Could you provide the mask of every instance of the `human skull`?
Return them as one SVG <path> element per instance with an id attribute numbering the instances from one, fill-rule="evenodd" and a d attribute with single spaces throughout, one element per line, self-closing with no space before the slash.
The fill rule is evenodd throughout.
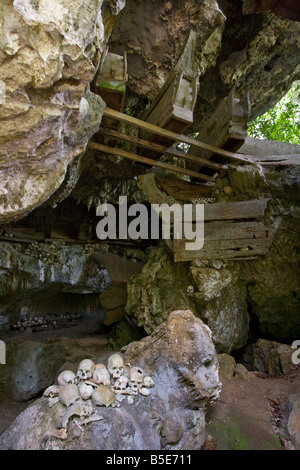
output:
<path id="1" fill-rule="evenodd" d="M 92 378 L 95 367 L 95 366 L 94 362 L 88 359 L 84 359 L 86 360 L 81 361 L 78 367 L 76 377 L 78 381 L 84 381 Z"/>
<path id="2" fill-rule="evenodd" d="M 123 391 L 127 389 L 129 381 L 128 377 L 124 375 L 123 375 L 118 379 L 116 380 L 114 385 L 114 389 L 117 390 Z"/>
<path id="3" fill-rule="evenodd" d="M 152 388 L 156 385 L 155 384 L 153 380 L 152 377 L 148 376 L 147 375 L 144 379 L 143 383 L 143 387 L 148 388 Z"/>
<path id="4" fill-rule="evenodd" d="M 87 400 L 91 398 L 94 389 L 93 386 L 88 384 L 84 382 L 81 382 L 78 387 L 79 393 L 80 395 L 83 400 Z"/>
<path id="5" fill-rule="evenodd" d="M 80 401 L 80 396 L 78 388 L 75 384 L 68 384 L 61 389 L 59 393 L 59 398 L 62 404 L 63 404 L 67 407 L 69 407 L 75 404 L 76 404 L 76 402 Z"/>
<path id="6" fill-rule="evenodd" d="M 96 384 L 110 385 L 110 376 L 109 372 L 104 364 L 97 364 L 95 367 L 95 369 L 93 375 L 93 379 Z"/>
<path id="7" fill-rule="evenodd" d="M 138 395 L 139 390 L 142 386 L 143 385 L 144 373 L 142 369 L 138 367 L 134 367 L 130 369 L 130 386 L 133 395 Z"/>
<path id="8" fill-rule="evenodd" d="M 57 381 L 58 385 L 63 386 L 74 383 L 75 381 L 75 375 L 72 371 L 68 370 L 64 370 L 66 371 L 61 372 L 57 378 Z"/>
<path id="9" fill-rule="evenodd" d="M 124 373 L 124 362 L 123 357 L 119 354 L 114 354 L 108 358 L 108 370 L 111 376 L 115 379 L 119 379 Z"/>

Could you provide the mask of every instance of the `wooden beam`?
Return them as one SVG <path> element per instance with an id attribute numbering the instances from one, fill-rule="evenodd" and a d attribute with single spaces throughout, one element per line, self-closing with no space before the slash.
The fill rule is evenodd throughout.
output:
<path id="1" fill-rule="evenodd" d="M 167 154 L 179 158 L 206 166 L 214 169 L 218 171 L 226 171 L 229 166 L 211 162 L 201 158 L 190 155 L 176 149 L 170 148 L 166 148 L 163 146 L 156 143 L 147 141 L 134 136 L 130 136 L 125 134 L 120 133 L 117 131 L 100 127 L 99 132 L 103 135 L 110 137 L 116 140 L 120 140 L 131 143 L 144 148 L 157 151 L 163 154 Z"/>
<path id="2" fill-rule="evenodd" d="M 269 199 L 263 199 L 259 200 L 242 201 L 234 202 L 225 202 L 210 204 L 205 204 L 204 213 L 204 218 L 205 222 L 212 221 L 240 220 L 258 219 L 262 219 L 264 215 L 267 205 Z M 195 217 L 191 220 L 194 222 L 196 221 Z"/>
<path id="3" fill-rule="evenodd" d="M 203 248 L 200 250 L 186 250 L 185 247 L 186 240 L 175 240 L 173 249 L 174 253 L 174 261 L 179 262 L 192 261 L 196 259 L 231 259 L 258 256 L 264 255 L 269 251 L 270 241 L 267 237 L 258 239 L 250 238 L 245 238 L 238 240 L 235 239 L 231 240 L 205 240 Z"/>
<path id="4" fill-rule="evenodd" d="M 89 147 L 107 154 L 119 156 L 144 164 L 152 166 L 156 166 L 164 169 L 169 170 L 183 174 L 202 180 L 214 182 L 214 178 L 183 168 L 177 166 L 154 160 L 131 153 L 127 152 L 123 150 L 114 148 L 104 145 L 93 142 L 88 143 Z"/>
<path id="5" fill-rule="evenodd" d="M 210 151 L 218 155 L 225 157 L 234 162 L 239 163 L 255 163 L 251 156 L 243 155 L 235 153 L 230 152 L 201 142 L 184 135 L 175 133 L 161 128 L 155 125 L 142 121 L 138 119 L 122 113 L 118 112 L 107 107 L 104 112 L 104 116 L 110 117 L 122 122 L 126 122 L 127 123 L 161 136 L 166 137 L 174 141 L 182 142 L 188 145 L 201 149 Z"/>

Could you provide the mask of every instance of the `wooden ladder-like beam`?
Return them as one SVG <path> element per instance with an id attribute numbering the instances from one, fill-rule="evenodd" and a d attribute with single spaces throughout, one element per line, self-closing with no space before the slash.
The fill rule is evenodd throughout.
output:
<path id="1" fill-rule="evenodd" d="M 90 142 L 89 147 L 93 149 L 98 150 L 104 153 L 112 155 L 119 156 L 144 164 L 152 166 L 156 166 L 161 168 L 190 176 L 201 180 L 213 182 L 215 181 L 214 178 L 204 174 L 198 173 L 197 172 L 159 161 L 150 159 L 146 157 L 141 156 L 119 149 L 100 144 L 94 142 Z"/>
<path id="2" fill-rule="evenodd" d="M 175 133 L 146 122 L 140 120 L 131 116 L 127 115 L 106 107 L 104 111 L 104 116 L 112 118 L 124 123 L 130 124 L 139 128 L 147 131 L 170 139 L 176 142 L 176 141 L 181 142 L 196 148 L 209 151 L 228 159 L 234 163 L 254 163 L 254 160 L 251 156 L 242 154 L 235 153 L 198 141 L 197 140 L 184 135 Z"/>

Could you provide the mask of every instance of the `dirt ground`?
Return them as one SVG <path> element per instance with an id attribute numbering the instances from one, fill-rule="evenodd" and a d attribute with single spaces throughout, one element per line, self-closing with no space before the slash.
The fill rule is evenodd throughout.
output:
<path id="1" fill-rule="evenodd" d="M 300 367 L 283 376 L 272 377 L 262 374 L 253 375 L 247 380 L 240 377 L 235 377 L 223 381 L 222 393 L 218 402 L 207 411 L 207 432 L 208 438 L 205 445 L 205 450 L 248 450 L 275 450 L 294 449 L 286 433 L 287 415 L 287 400 L 289 396 L 300 392 Z"/>

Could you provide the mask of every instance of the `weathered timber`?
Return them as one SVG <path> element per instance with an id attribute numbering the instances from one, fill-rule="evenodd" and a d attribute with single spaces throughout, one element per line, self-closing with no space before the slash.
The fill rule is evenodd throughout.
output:
<path id="1" fill-rule="evenodd" d="M 155 182 L 170 196 L 178 200 L 182 201 L 186 201 L 194 199 L 199 199 L 208 198 L 212 197 L 215 188 L 211 186 L 199 183 L 193 183 L 187 182 L 177 177 L 170 175 L 155 175 Z"/>
<path id="2" fill-rule="evenodd" d="M 241 99 L 237 98 L 234 88 L 230 93 L 220 104 L 212 116 L 200 131 L 196 139 L 203 142 L 235 152 L 242 146 L 247 135 L 247 131 L 250 112 L 250 100 L 248 94 Z M 189 153 L 207 160 L 212 159 L 218 160 L 215 152 L 208 150 L 199 150 L 194 148 L 190 148 Z M 193 170 L 198 167 L 193 166 Z"/>
<path id="3" fill-rule="evenodd" d="M 207 240 L 205 239 L 203 248 L 200 250 L 186 250 L 185 245 L 188 240 L 174 240 L 172 250 L 174 253 L 174 261 L 179 262 L 192 261 L 198 259 L 230 259 L 259 256 L 267 254 L 270 245 L 270 241 L 267 237 L 255 239 L 251 238 L 236 239 L 230 240 Z"/>
<path id="4" fill-rule="evenodd" d="M 150 204 L 163 204 L 165 203 L 171 205 L 175 202 L 180 201 L 180 203 L 192 199 L 203 198 L 205 194 L 203 190 L 210 190 L 206 194 L 212 195 L 213 187 L 202 184 L 188 183 L 178 178 L 171 175 L 164 176 L 151 173 L 138 176 L 139 181 L 138 184 L 140 190 L 146 197 Z M 176 188 L 171 194 L 164 190 L 164 183 L 170 184 L 171 179 L 173 182 L 173 189 Z M 161 186 L 161 190 L 159 186 Z"/>
<path id="5" fill-rule="evenodd" d="M 280 166 L 299 165 L 300 163 L 300 154 L 291 154 L 289 155 L 274 155 L 262 157 L 257 158 L 257 161 L 260 165 L 265 166 Z"/>
<path id="6" fill-rule="evenodd" d="M 264 215 L 267 205 L 269 199 L 263 199 L 259 200 L 242 201 L 234 202 L 226 202 L 210 204 L 205 204 L 204 209 L 204 218 L 205 222 L 212 221 L 244 220 L 257 219 L 262 219 Z M 195 215 L 191 221 L 196 221 Z"/>
<path id="7" fill-rule="evenodd" d="M 175 71 L 171 75 L 161 92 L 143 116 L 143 121 L 153 124 L 165 129 L 179 133 L 183 132 L 193 123 L 193 113 L 197 97 L 199 77 L 191 77 L 183 71 Z M 171 147 L 175 141 L 169 138 L 151 134 L 141 130 L 140 134 L 142 138 L 146 138 L 155 143 L 161 144 L 165 147 Z M 162 153 L 153 149 L 143 150 L 143 155 L 156 159 L 160 157 Z"/>
<path id="8" fill-rule="evenodd" d="M 190 137 L 167 130 L 155 125 L 145 122 L 141 120 L 125 114 L 116 111 L 112 109 L 107 107 L 104 111 L 104 116 L 109 117 L 118 121 L 124 122 L 145 130 L 157 135 L 168 138 L 174 142 L 181 142 L 196 148 L 203 150 L 207 150 L 211 152 L 221 156 L 227 158 L 233 162 L 242 163 L 254 163 L 252 156 L 235 153 L 204 143 Z"/>
<path id="9" fill-rule="evenodd" d="M 225 171 L 229 168 L 226 165 L 210 162 L 200 158 L 187 154 L 184 152 L 170 147 L 166 149 L 164 146 L 133 136 L 127 135 L 111 129 L 100 128 L 99 133 L 103 135 L 119 141 L 123 141 L 134 144 L 134 145 L 155 151 L 157 151 L 161 154 L 169 155 L 189 161 L 207 166 L 216 170 L 217 171 Z"/>
<path id="10" fill-rule="evenodd" d="M 214 179 L 207 175 L 198 173 L 193 171 L 173 165 L 158 161 L 154 160 L 125 151 L 121 149 L 111 148 L 111 147 L 93 142 L 89 142 L 89 147 L 107 154 L 124 157 L 133 161 L 152 166 L 156 166 L 164 169 L 169 170 L 190 176 L 201 180 L 214 182 Z"/>
<path id="11" fill-rule="evenodd" d="M 186 244 L 189 240 L 183 239 L 166 240 L 166 245 L 174 254 L 174 262 L 191 261 L 197 259 L 233 259 L 250 258 L 266 254 L 272 241 L 264 224 L 261 220 L 265 212 L 268 201 L 267 199 L 260 200 L 209 204 L 205 204 L 204 209 L 204 247 L 198 250 L 186 250 Z M 191 221 L 184 220 L 185 224 L 188 223 L 195 225 L 196 221 L 194 216 Z"/>

